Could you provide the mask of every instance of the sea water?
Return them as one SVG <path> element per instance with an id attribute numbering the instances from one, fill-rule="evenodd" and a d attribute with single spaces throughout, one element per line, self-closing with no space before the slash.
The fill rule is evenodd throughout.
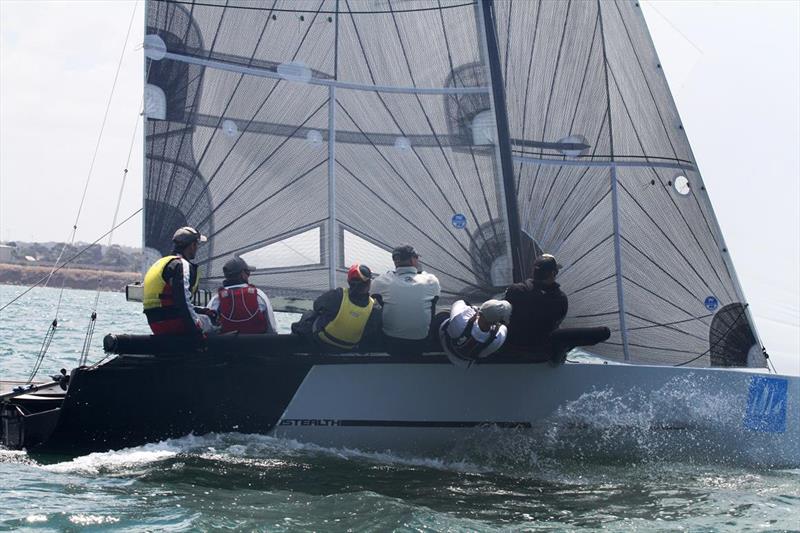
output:
<path id="1" fill-rule="evenodd" d="M 548 444 L 519 435 L 494 445 L 490 442 L 443 457 L 412 457 L 345 449 L 331 449 L 258 435 L 231 433 L 184 437 L 122 450 L 71 457 L 36 455 L 0 449 L 0 530 L 39 531 L 573 531 L 601 529 L 619 531 L 800 531 L 800 471 L 689 462 L 659 454 L 638 454 L 635 460 L 609 463 L 578 456 L 555 457 L 547 453 Z M 88 361 L 102 359 L 101 337 L 107 332 L 148 333 L 140 305 L 126 302 L 123 294 L 72 290 L 36 289 L 0 313 L 0 379 L 28 379 L 49 325 L 58 316 L 57 332 L 42 364 L 40 378 L 77 365 L 97 297 L 97 322 Z M 26 289 L 0 285 L 0 307 Z M 591 408 L 602 415 L 603 403 L 615 400 L 600 396 Z M 279 314 L 279 324 L 286 330 L 293 317 Z M 647 441 L 638 443 L 647 452 Z"/>

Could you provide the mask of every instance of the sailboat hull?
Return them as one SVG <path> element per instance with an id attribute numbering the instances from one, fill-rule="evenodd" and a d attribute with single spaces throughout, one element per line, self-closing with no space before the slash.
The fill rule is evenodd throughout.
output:
<path id="1" fill-rule="evenodd" d="M 19 446 L 38 451 L 77 453 L 138 445 L 193 433 L 223 432 L 260 433 L 325 446 L 441 456 L 490 441 L 495 449 L 502 441 L 543 454 L 618 459 L 660 458 L 784 466 L 800 466 L 800 378 L 734 370 L 586 364 L 549 365 L 504 361 L 460 368 L 450 365 L 443 356 L 426 356 L 415 361 L 398 361 L 385 356 L 363 355 L 325 356 L 237 356 L 195 354 L 171 357 L 120 356 L 97 368 L 76 369 L 58 411 L 49 410 L 49 433 L 40 429 Z"/>

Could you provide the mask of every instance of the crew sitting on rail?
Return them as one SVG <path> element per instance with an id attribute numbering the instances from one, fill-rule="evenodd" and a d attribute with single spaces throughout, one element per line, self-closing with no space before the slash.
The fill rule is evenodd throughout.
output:
<path id="1" fill-rule="evenodd" d="M 391 355 L 421 355 L 427 346 L 436 303 L 440 295 L 440 284 L 435 275 L 422 271 L 419 264 L 419 256 L 411 245 L 400 245 L 393 249 L 392 257 L 396 269 L 379 276 L 372 282 L 372 296 L 380 302 L 383 309 L 382 320 L 382 330 L 385 350 Z"/>
<path id="2" fill-rule="evenodd" d="M 536 258 L 533 265 L 533 278 L 512 285 L 506 290 L 505 298 L 513 307 L 509 327 L 509 336 L 506 351 L 527 352 L 531 347 L 543 345 L 549 341 L 550 334 L 558 328 L 568 311 L 568 298 L 561 290 L 556 278 L 561 267 L 553 255 L 545 253 Z"/>
<path id="3" fill-rule="evenodd" d="M 302 335 L 310 335 L 314 341 L 325 347 L 332 347 L 342 351 L 353 350 L 365 340 L 374 340 L 379 334 L 381 326 L 381 305 L 370 296 L 372 272 L 367 266 L 356 263 L 350 267 L 347 276 L 348 288 L 336 288 L 323 293 L 314 302 L 312 311 L 306 313 L 299 322 L 292 325 L 292 332 Z"/>
<path id="4" fill-rule="evenodd" d="M 206 241 L 206 237 L 194 228 L 186 226 L 178 229 L 173 236 L 173 253 L 156 261 L 145 274 L 143 306 L 150 327 L 155 335 L 174 334 L 201 334 L 210 332 L 215 330 L 210 318 L 202 314 L 206 311 L 202 308 L 195 308 L 192 303 L 192 298 L 197 291 L 200 277 L 197 265 L 191 262 L 196 256 L 199 244 Z"/>
<path id="5" fill-rule="evenodd" d="M 223 265 L 224 280 L 223 287 L 219 288 L 216 295 L 208 302 L 208 307 L 216 314 L 222 333 L 233 332 L 259 334 L 266 333 L 277 334 L 277 325 L 272 306 L 266 294 L 255 286 L 248 283 L 251 269 L 244 259 L 235 256 Z"/>
<path id="6" fill-rule="evenodd" d="M 452 304 L 449 318 L 442 323 L 439 330 L 439 336 L 443 349 L 452 363 L 457 366 L 467 367 L 479 359 L 485 358 L 499 349 L 503 344 L 507 335 L 507 329 L 505 324 L 509 321 L 512 309 L 511 304 L 503 300 L 488 300 L 479 307 L 470 306 L 463 300 L 458 300 Z"/>

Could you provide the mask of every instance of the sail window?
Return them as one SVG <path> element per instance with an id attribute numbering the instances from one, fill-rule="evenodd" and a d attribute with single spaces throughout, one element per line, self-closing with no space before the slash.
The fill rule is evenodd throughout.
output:
<path id="1" fill-rule="evenodd" d="M 236 123 L 232 120 L 223 120 L 222 126 L 223 132 L 226 136 L 230 137 L 234 137 L 238 135 L 238 127 Z"/>
<path id="2" fill-rule="evenodd" d="M 558 143 L 564 145 L 558 150 L 564 155 L 570 157 L 576 157 L 583 154 L 587 150 L 590 145 L 585 137 L 581 135 L 570 135 L 559 140 Z"/>
<path id="3" fill-rule="evenodd" d="M 281 63 L 277 68 L 278 74 L 285 79 L 292 81 L 296 81 L 306 83 L 310 81 L 312 77 L 311 70 L 306 65 L 301 62 L 293 62 Z"/>
<path id="4" fill-rule="evenodd" d="M 323 145 L 323 141 L 322 134 L 317 130 L 312 129 L 307 132 L 306 136 L 306 140 L 309 145 L 314 148 L 318 148 Z"/>
<path id="5" fill-rule="evenodd" d="M 157 61 L 163 59 L 167 52 L 167 46 L 161 37 L 156 34 L 147 34 L 144 39 L 143 45 L 145 56 L 150 59 Z"/>
<path id="6" fill-rule="evenodd" d="M 249 251 L 240 255 L 249 265 L 255 269 L 285 268 L 289 267 L 321 264 L 320 244 L 321 232 L 320 226 L 269 244 L 260 248 Z"/>
<path id="7" fill-rule="evenodd" d="M 164 91 L 158 86 L 151 84 L 146 84 L 144 90 L 144 115 L 149 119 L 166 120 L 166 97 Z"/>
<path id="8" fill-rule="evenodd" d="M 345 267 L 357 263 L 361 263 L 367 266 L 375 273 L 382 273 L 390 270 L 394 270 L 394 264 L 391 256 L 391 252 L 351 232 L 343 230 L 344 252 L 344 257 Z"/>
<path id="9" fill-rule="evenodd" d="M 491 110 L 485 110 L 478 113 L 473 117 L 471 126 L 472 138 L 473 145 L 487 145 L 494 144 L 496 126 L 494 114 Z"/>
<path id="10" fill-rule="evenodd" d="M 679 194 L 684 196 L 688 195 L 691 191 L 691 189 L 688 178 L 682 175 L 678 175 L 673 181 L 673 185 L 675 189 Z"/>
<path id="11" fill-rule="evenodd" d="M 394 148 L 400 151 L 407 151 L 411 148 L 411 144 L 409 139 L 405 137 L 400 136 L 395 139 Z"/>

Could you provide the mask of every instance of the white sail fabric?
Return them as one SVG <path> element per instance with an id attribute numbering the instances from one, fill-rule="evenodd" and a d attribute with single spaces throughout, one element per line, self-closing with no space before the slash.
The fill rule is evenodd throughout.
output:
<path id="1" fill-rule="evenodd" d="M 356 257 L 368 265 L 386 265 L 386 255 L 398 244 L 411 243 L 421 255 L 425 269 L 440 277 L 444 302 L 467 296 L 477 301 L 491 297 L 511 282 L 507 220 L 494 144 L 474 143 L 471 121 L 475 114 L 492 111 L 476 3 L 462 0 L 301 0 L 169 2 L 152 0 L 147 5 L 147 34 L 161 38 L 148 37 L 153 51 L 147 65 L 147 82 L 166 93 L 166 121 L 151 116 L 147 122 L 146 245 L 166 254 L 175 226 L 194 225 L 211 238 L 198 257 L 210 288 L 220 283 L 222 264 L 235 253 L 260 260 L 250 280 L 276 295 L 311 299 L 333 285 L 343 284 L 348 260 Z M 266 253 L 286 255 L 275 260 L 264 258 Z"/>
<path id="2" fill-rule="evenodd" d="M 495 0 L 495 20 L 503 66 L 522 227 L 543 250 L 555 254 L 564 267 L 559 279 L 570 300 L 570 312 L 563 326 L 611 326 L 612 338 L 595 350 L 606 357 L 640 363 L 747 366 L 749 349 L 756 343 L 742 295 L 701 178 L 637 1 L 627 0 L 537 2 Z M 556 144 L 568 141 L 580 145 L 571 154 Z M 766 366 L 762 357 L 756 364 Z"/>

